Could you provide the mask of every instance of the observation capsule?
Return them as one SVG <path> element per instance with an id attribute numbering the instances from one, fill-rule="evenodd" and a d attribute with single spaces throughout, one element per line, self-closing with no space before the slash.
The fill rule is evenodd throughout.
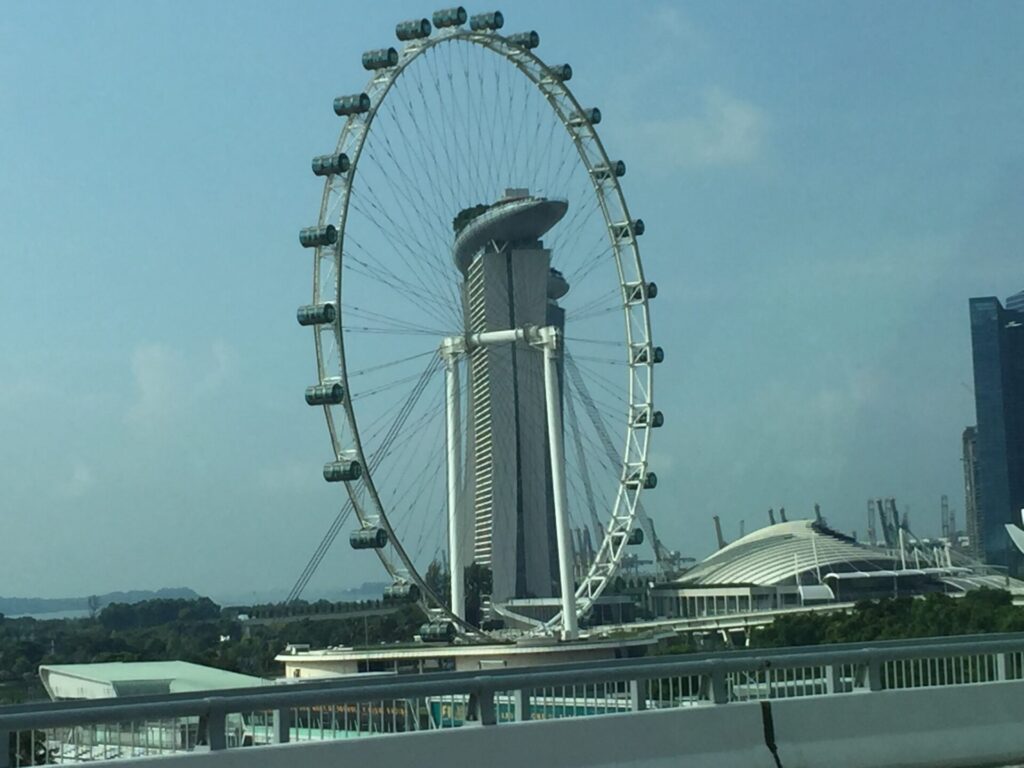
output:
<path id="1" fill-rule="evenodd" d="M 502 28 L 504 21 L 503 14 L 499 11 L 495 11 L 473 15 L 470 19 L 470 27 L 473 31 L 490 30 L 496 30 Z"/>
<path id="2" fill-rule="evenodd" d="M 514 46 L 526 49 L 533 49 L 539 46 L 540 41 L 539 34 L 535 31 L 527 31 L 529 32 L 515 33 L 506 37 L 507 42 Z"/>
<path id="3" fill-rule="evenodd" d="M 306 227 L 300 231 L 299 240 L 302 246 L 307 248 L 334 244 L 337 239 L 337 229 L 332 225 Z"/>
<path id="4" fill-rule="evenodd" d="M 631 237 L 638 237 L 643 235 L 645 231 L 645 225 L 642 219 L 638 218 L 628 222 L 622 222 L 612 225 L 612 229 L 615 236 L 619 239 L 628 239 Z"/>
<path id="5" fill-rule="evenodd" d="M 344 399 L 344 389 L 340 383 L 336 382 L 329 382 L 308 386 L 305 391 L 305 399 L 308 405 L 312 406 L 327 405 L 336 405 L 342 403 Z"/>
<path id="6" fill-rule="evenodd" d="M 443 9 L 434 12 L 432 16 L 433 26 L 439 29 L 449 27 L 456 27 L 465 24 L 467 20 L 467 13 L 464 7 L 459 6 L 451 8 Z"/>
<path id="7" fill-rule="evenodd" d="M 297 319 L 299 324 L 303 326 L 323 325 L 333 323 L 337 315 L 334 304 L 330 303 L 320 303 L 322 304 L 300 306 L 297 311 Z"/>
<path id="8" fill-rule="evenodd" d="M 323 473 L 324 479 L 328 482 L 348 482 L 356 480 L 360 478 L 362 473 L 361 466 L 358 461 L 349 461 L 336 461 L 326 463 L 323 468 Z"/>
<path id="9" fill-rule="evenodd" d="M 568 122 L 570 126 L 580 126 L 588 124 L 592 125 L 596 125 L 600 123 L 602 118 L 600 110 L 595 107 L 587 109 L 584 109 L 581 114 L 571 117 Z"/>
<path id="10" fill-rule="evenodd" d="M 649 300 L 657 297 L 657 286 L 654 282 L 646 283 L 636 282 L 638 283 L 631 283 L 626 285 L 627 297 L 627 301 L 634 303 L 641 302 L 645 298 Z"/>
<path id="11" fill-rule="evenodd" d="M 420 588 L 415 584 L 398 582 L 385 587 L 383 597 L 386 602 L 416 602 L 420 599 L 421 593 Z"/>
<path id="12" fill-rule="evenodd" d="M 627 541 L 627 545 L 636 546 L 643 544 L 644 540 L 644 532 L 642 528 L 635 528 L 629 532 Z"/>
<path id="13" fill-rule="evenodd" d="M 349 538 L 350 546 L 354 549 L 381 549 L 388 545 L 388 535 L 385 529 L 377 527 L 370 527 L 357 530 L 351 532 Z"/>
<path id="14" fill-rule="evenodd" d="M 614 177 L 623 177 L 626 172 L 626 166 L 623 160 L 612 161 L 610 164 L 596 167 L 591 172 L 594 177 L 601 180 Z"/>
<path id="15" fill-rule="evenodd" d="M 658 346 L 644 346 L 635 353 L 633 358 L 633 362 L 638 364 L 652 362 L 656 364 L 664 361 L 664 352 L 662 347 Z"/>
<path id="16" fill-rule="evenodd" d="M 450 622 L 424 624 L 420 627 L 419 632 L 421 639 L 425 642 L 449 642 L 455 637 L 455 626 Z"/>
<path id="17" fill-rule="evenodd" d="M 653 472 L 649 472 L 641 478 L 641 474 L 635 471 L 626 481 L 627 488 L 636 489 L 642 486 L 645 489 L 654 489 L 657 485 L 657 475 Z"/>
<path id="18" fill-rule="evenodd" d="M 398 52 L 394 47 L 367 51 L 362 54 L 362 64 L 365 70 L 378 70 L 396 66 L 398 62 Z"/>
<path id="19" fill-rule="evenodd" d="M 573 75 L 572 67 L 567 63 L 564 64 L 552 65 L 548 68 L 552 78 L 558 81 L 563 82 L 571 80 Z"/>
<path id="20" fill-rule="evenodd" d="M 344 116 L 367 112 L 370 108 L 371 104 L 371 100 L 368 94 L 364 93 L 336 97 L 333 103 L 334 112 L 339 116 Z"/>
<path id="21" fill-rule="evenodd" d="M 420 19 L 415 19 L 401 22 L 396 25 L 396 37 L 401 41 L 406 41 L 428 37 L 432 31 L 431 22 L 425 18 Z"/>
<path id="22" fill-rule="evenodd" d="M 336 174 L 344 173 L 350 169 L 350 162 L 348 156 L 344 153 L 336 153 L 338 154 L 325 155 L 314 157 L 311 164 L 313 172 L 316 176 L 325 176 Z"/>
<path id="23" fill-rule="evenodd" d="M 664 417 L 662 412 L 657 410 L 650 412 L 647 408 L 639 413 L 634 421 L 635 426 L 648 426 L 648 422 L 651 428 L 660 428 L 664 423 Z"/>

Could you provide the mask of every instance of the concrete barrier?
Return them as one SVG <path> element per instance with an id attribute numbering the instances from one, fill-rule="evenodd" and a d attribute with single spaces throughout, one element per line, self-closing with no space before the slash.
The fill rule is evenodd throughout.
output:
<path id="1" fill-rule="evenodd" d="M 299 766 L 377 768 L 444 766 L 450 768 L 601 768 L 616 766 L 649 768 L 775 768 L 775 763 L 765 745 L 761 711 L 758 704 L 742 704 L 726 707 L 711 706 L 602 716 L 516 723 L 490 727 L 479 726 L 328 742 L 294 744 L 116 762 L 119 768 L 186 768 L 295 768 Z"/>
<path id="2" fill-rule="evenodd" d="M 990 684 L 896 690 L 818 698 L 792 699 L 770 703 L 780 762 L 784 768 L 971 768 L 1024 763 L 1024 682 L 1016 681 Z"/>

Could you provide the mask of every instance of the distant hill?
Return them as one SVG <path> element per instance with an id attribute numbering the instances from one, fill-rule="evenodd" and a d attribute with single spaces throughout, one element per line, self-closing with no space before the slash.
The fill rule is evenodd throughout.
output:
<path id="1" fill-rule="evenodd" d="M 0 597 L 0 613 L 8 616 L 49 614 L 62 612 L 89 611 L 89 596 L 81 597 L 41 598 Z M 197 599 L 201 596 L 190 588 L 165 588 L 154 591 L 150 590 L 140 590 L 118 591 L 97 595 L 100 608 L 113 603 L 127 603 L 132 604 L 151 599 Z"/>

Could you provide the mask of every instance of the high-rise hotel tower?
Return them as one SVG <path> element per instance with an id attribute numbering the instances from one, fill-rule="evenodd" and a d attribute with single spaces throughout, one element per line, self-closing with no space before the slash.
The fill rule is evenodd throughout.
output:
<path id="1" fill-rule="evenodd" d="M 471 556 L 464 560 L 491 569 L 493 601 L 558 595 L 558 564 L 548 440 L 542 352 L 525 341 L 511 343 L 476 347 L 470 352 L 468 371 L 468 432 L 464 497 L 473 537 Z M 551 267 L 551 253 L 539 239 L 566 214 L 567 202 L 530 196 L 527 190 L 509 189 L 505 196 L 464 225 L 455 237 L 454 260 L 463 276 L 462 293 L 466 328 L 468 333 L 546 326 L 564 327 L 564 311 L 556 301 L 569 291 L 565 279 Z"/>

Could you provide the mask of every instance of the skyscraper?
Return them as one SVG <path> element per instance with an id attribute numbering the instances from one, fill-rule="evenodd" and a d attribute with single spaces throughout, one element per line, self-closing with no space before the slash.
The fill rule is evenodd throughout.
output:
<path id="1" fill-rule="evenodd" d="M 1008 566 L 1016 573 L 1023 563 L 1009 540 L 1004 527 L 1006 523 L 1019 522 L 1020 511 L 1024 506 L 1024 291 L 1008 299 L 1005 309 L 996 297 L 971 298 L 970 307 L 977 425 L 975 450 L 976 484 L 974 489 L 976 506 L 975 516 L 979 530 L 979 553 L 991 564 Z"/>
<path id="2" fill-rule="evenodd" d="M 469 353 L 468 431 L 466 489 L 473 528 L 472 561 L 491 570 L 493 602 L 503 602 L 513 598 L 551 597 L 558 594 L 558 567 L 542 354 L 524 341 L 476 348 Z M 567 203 L 528 196 L 527 190 L 508 190 L 503 200 L 483 209 L 457 233 L 454 259 L 464 277 L 463 296 L 466 329 L 471 333 L 553 325 L 564 328 L 564 312 L 556 302 L 569 290 L 564 278 L 550 267 L 551 253 L 539 239 L 566 214 Z"/>

